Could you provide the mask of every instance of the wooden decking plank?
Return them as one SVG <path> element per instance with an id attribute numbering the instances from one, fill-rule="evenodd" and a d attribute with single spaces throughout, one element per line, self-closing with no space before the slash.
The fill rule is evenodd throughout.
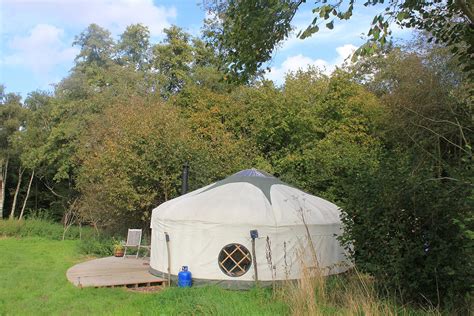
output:
<path id="1" fill-rule="evenodd" d="M 162 284 L 165 280 L 148 273 L 148 262 L 142 259 L 107 257 L 84 262 L 76 265 L 70 268 L 67 272 L 67 276 L 68 280 L 77 286 L 86 287 L 137 286 L 143 284 L 155 283 Z"/>

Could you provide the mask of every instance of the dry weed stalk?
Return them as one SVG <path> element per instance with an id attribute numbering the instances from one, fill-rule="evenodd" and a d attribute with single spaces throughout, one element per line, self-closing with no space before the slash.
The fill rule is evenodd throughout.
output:
<path id="1" fill-rule="evenodd" d="M 325 315 L 329 314 L 346 315 L 406 315 L 410 314 L 409 310 L 403 306 L 396 305 L 393 301 L 381 299 L 377 293 L 374 285 L 374 281 L 371 277 L 361 273 L 354 267 L 343 276 L 327 277 L 332 268 L 322 268 L 318 261 L 317 253 L 306 221 L 304 208 L 300 207 L 297 211 L 305 228 L 307 236 L 299 240 L 299 247 L 297 255 L 300 266 L 300 278 L 295 282 L 287 281 L 278 291 L 281 299 L 288 302 L 292 315 Z M 439 315 L 439 310 L 434 309 L 424 311 L 433 315 Z M 285 272 L 289 266 L 286 261 L 286 241 L 284 245 L 285 261 Z M 308 263 L 308 250 L 310 259 Z"/>
<path id="2" fill-rule="evenodd" d="M 276 267 L 273 263 L 272 257 L 271 242 L 269 236 L 267 236 L 266 239 L 266 258 L 268 266 L 271 272 L 272 278 L 272 285 L 273 293 L 275 296 L 276 289 L 276 285 L 275 281 L 276 277 Z"/>

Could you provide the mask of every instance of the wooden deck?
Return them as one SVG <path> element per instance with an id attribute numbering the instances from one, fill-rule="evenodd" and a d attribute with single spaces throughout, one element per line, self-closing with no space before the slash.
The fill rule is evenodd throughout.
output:
<path id="1" fill-rule="evenodd" d="M 149 260 L 141 258 L 137 259 L 135 257 L 125 258 L 107 257 L 98 259 L 92 260 L 77 264 L 69 269 L 66 274 L 68 280 L 78 287 L 115 287 L 120 286 L 135 287 L 163 285 L 168 281 L 153 275 L 148 272 L 149 264 Z"/>

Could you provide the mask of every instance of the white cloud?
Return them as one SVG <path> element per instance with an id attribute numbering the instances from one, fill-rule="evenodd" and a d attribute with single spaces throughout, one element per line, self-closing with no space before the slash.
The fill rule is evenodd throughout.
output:
<path id="1" fill-rule="evenodd" d="M 271 67 L 270 72 L 266 73 L 265 78 L 272 80 L 277 84 L 282 84 L 286 74 L 300 70 L 306 70 L 311 67 L 315 67 L 328 74 L 334 70 L 336 66 L 340 66 L 344 63 L 350 63 L 349 59 L 357 48 L 357 47 L 351 44 L 346 44 L 336 48 L 337 57 L 330 61 L 328 61 L 321 59 L 314 59 L 300 54 L 288 57 L 283 61 L 280 67 Z"/>
<path id="2" fill-rule="evenodd" d="M 29 19 L 37 24 L 47 22 L 56 25 L 64 25 L 70 28 L 84 28 L 91 23 L 95 23 L 110 30 L 115 34 L 122 33 L 126 26 L 136 23 L 141 23 L 149 27 L 152 36 L 161 36 L 163 28 L 170 26 L 170 19 L 174 19 L 177 14 L 175 7 L 156 6 L 152 0 L 71 0 L 67 1 L 61 0 L 4 0 L 4 10 L 9 22 L 5 27 L 5 32 L 10 33 L 14 32 L 13 25 L 24 25 Z"/>
<path id="3" fill-rule="evenodd" d="M 313 4 L 307 4 L 304 10 L 298 11 L 292 23 L 295 29 L 283 43 L 282 41 L 279 51 L 283 52 L 291 50 L 320 47 L 336 42 L 338 43 L 357 42 L 361 44 L 367 40 L 367 34 L 370 28 L 374 16 L 380 14 L 384 13 L 385 5 L 379 5 L 366 7 L 358 4 L 350 20 L 346 21 L 335 19 L 334 24 L 334 29 L 330 30 L 324 24 L 329 21 L 319 21 L 319 31 L 308 38 L 302 40 L 296 36 L 298 32 L 306 29 L 316 15 L 311 11 Z M 394 22 L 389 26 L 392 31 L 392 36 L 396 39 L 406 39 L 411 37 L 413 30 L 408 28 L 402 28 Z"/>
<path id="4" fill-rule="evenodd" d="M 15 82 L 21 86 L 21 80 L 16 78 L 16 74 L 22 73 L 33 78 L 25 78 L 24 82 L 36 81 L 43 88 L 48 86 L 59 78 L 72 66 L 74 58 L 78 53 L 78 47 L 71 47 L 74 35 L 78 35 L 82 31 L 91 23 L 95 23 L 109 30 L 115 36 L 122 33 L 129 24 L 141 23 L 149 28 L 152 37 L 154 42 L 163 36 L 163 28 L 169 27 L 178 14 L 173 6 L 154 5 L 154 0 L 0 0 L 0 36 L 2 40 L 0 44 L 0 79 L 6 83 Z"/>
<path id="5" fill-rule="evenodd" d="M 337 56 L 336 60 L 334 61 L 334 65 L 340 65 L 344 63 L 344 62 L 349 63 L 350 63 L 350 58 L 354 53 L 357 48 L 357 46 L 350 44 L 346 44 L 344 45 L 336 48 Z"/>
<path id="6" fill-rule="evenodd" d="M 300 69 L 305 70 L 310 67 L 314 67 L 319 68 L 324 70 L 328 66 L 327 62 L 321 59 L 316 59 L 314 60 L 309 57 L 300 54 L 288 57 L 281 65 L 280 67 L 271 67 L 269 72 L 264 76 L 268 79 L 273 80 L 275 83 L 279 84 L 283 83 L 285 75 L 290 72 L 294 72 Z"/>
<path id="7" fill-rule="evenodd" d="M 355 14 L 356 18 L 349 22 L 347 21 L 335 21 L 333 30 L 327 28 L 324 23 L 319 25 L 319 31 L 308 38 L 302 39 L 297 37 L 298 32 L 305 30 L 314 16 L 311 12 L 303 11 L 301 15 L 296 17 L 294 25 L 295 29 L 283 43 L 282 41 L 279 51 L 286 51 L 294 49 L 321 47 L 334 42 L 345 42 L 357 40 L 364 38 L 364 34 L 368 31 L 370 24 L 369 18 Z"/>
<path id="8" fill-rule="evenodd" d="M 35 74 L 45 76 L 54 66 L 69 62 L 72 62 L 78 51 L 77 49 L 64 44 L 61 39 L 64 34 L 63 30 L 47 24 L 37 24 L 30 32 L 27 36 L 15 36 L 8 44 L 11 53 L 3 58 L 2 64 L 12 66 L 22 66 L 31 70 Z"/>

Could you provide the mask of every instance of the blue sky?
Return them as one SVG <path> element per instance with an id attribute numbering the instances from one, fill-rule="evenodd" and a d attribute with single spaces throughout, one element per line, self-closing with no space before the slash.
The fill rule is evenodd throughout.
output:
<path id="1" fill-rule="evenodd" d="M 142 23 L 150 28 L 153 43 L 161 40 L 163 29 L 173 24 L 178 25 L 194 35 L 198 35 L 206 13 L 201 6 L 202 1 L 188 0 L 168 1 L 154 0 L 0 0 L 0 83 L 5 85 L 8 92 L 15 92 L 25 96 L 30 92 L 38 89 L 51 90 L 52 84 L 56 83 L 66 76 L 78 51 L 77 47 L 72 46 L 73 39 L 91 23 L 96 23 L 110 30 L 115 38 L 131 23 Z M 362 34 L 368 31 L 373 15 L 383 10 L 379 7 L 373 8 L 357 7 L 352 19 L 347 22 L 337 22 L 332 31 L 324 29 L 309 39 L 299 40 L 293 35 L 277 49 L 270 64 L 271 71 L 266 77 L 280 84 L 286 72 L 313 65 L 330 71 L 343 62 L 352 52 L 357 47 L 363 43 Z M 311 7 L 315 6 L 311 2 L 300 9 L 293 22 L 297 30 L 305 27 L 312 19 Z M 408 30 L 394 29 L 394 37 L 406 39 L 412 33 Z"/>

